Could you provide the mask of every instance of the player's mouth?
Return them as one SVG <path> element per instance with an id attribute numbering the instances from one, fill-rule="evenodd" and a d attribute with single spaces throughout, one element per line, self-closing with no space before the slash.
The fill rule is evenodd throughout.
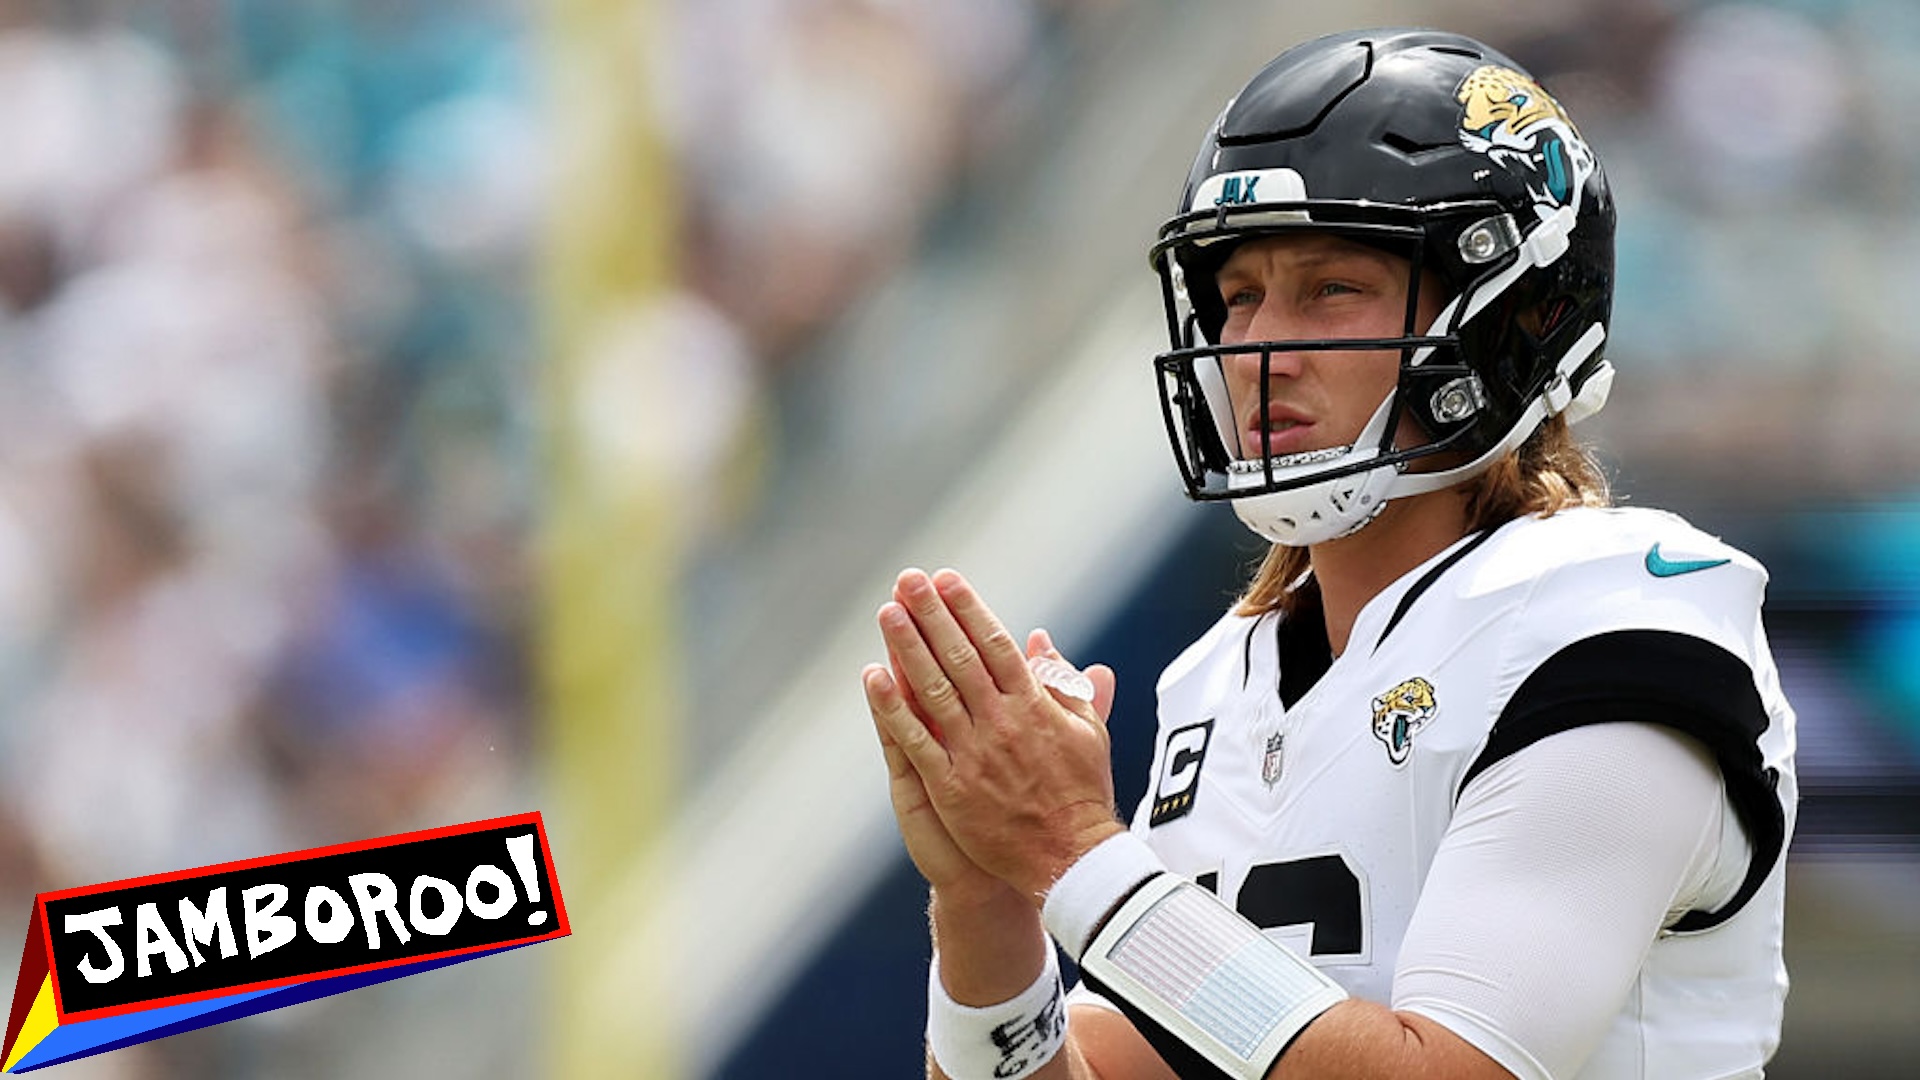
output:
<path id="1" fill-rule="evenodd" d="M 1250 417 L 1242 429 L 1242 445 L 1247 448 L 1250 456 L 1282 456 L 1312 449 L 1314 422 L 1302 415 L 1283 406 L 1271 405 L 1264 418 Z"/>

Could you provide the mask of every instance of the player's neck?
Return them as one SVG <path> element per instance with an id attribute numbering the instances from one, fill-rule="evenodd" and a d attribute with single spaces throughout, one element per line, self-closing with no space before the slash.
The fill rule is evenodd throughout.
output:
<path id="1" fill-rule="evenodd" d="M 1464 536 L 1467 530 L 1466 493 L 1455 488 L 1391 502 L 1374 522 L 1350 536 L 1311 548 L 1313 574 L 1320 587 L 1330 645 L 1336 656 L 1344 652 L 1357 614 L 1375 596 L 1399 578 Z"/>

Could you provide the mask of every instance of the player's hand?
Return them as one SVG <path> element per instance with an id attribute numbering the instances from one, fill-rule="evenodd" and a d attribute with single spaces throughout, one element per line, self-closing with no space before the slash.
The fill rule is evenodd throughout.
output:
<path id="1" fill-rule="evenodd" d="M 928 723 L 918 703 L 905 693 L 895 660 L 893 672 L 881 664 L 870 664 L 862 671 L 863 685 L 889 772 L 889 790 L 896 821 L 913 863 L 941 901 L 965 908 L 982 908 L 1013 895 L 1011 886 L 983 870 L 959 849 L 928 799 L 925 785 L 896 740 L 889 733 L 890 727 Z"/>
<path id="2" fill-rule="evenodd" d="M 1099 841 L 1123 828 L 1115 817 L 1106 719 L 1113 703 L 1114 675 L 1098 664 L 1084 672 L 1095 688 L 1091 702 L 1041 685 L 1012 636 L 959 574 L 946 570 L 932 577 L 911 569 L 899 576 L 893 601 L 882 607 L 877 618 L 898 676 L 871 667 L 867 674 L 870 702 L 883 683 L 903 688 L 900 707 L 874 708 L 876 723 L 915 771 L 928 801 L 957 849 L 981 869 L 1011 885 L 1035 904 L 1063 871 Z M 1032 653 L 1051 653 L 1051 643 L 1038 632 L 1028 642 Z"/>

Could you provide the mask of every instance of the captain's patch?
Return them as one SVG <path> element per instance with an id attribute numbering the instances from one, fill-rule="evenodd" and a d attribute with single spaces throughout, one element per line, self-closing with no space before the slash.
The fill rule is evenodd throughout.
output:
<path id="1" fill-rule="evenodd" d="M 1149 826 L 1160 826 L 1183 816 L 1192 810 L 1214 722 L 1212 718 L 1175 730 L 1169 734 L 1156 784 L 1149 820 Z"/>

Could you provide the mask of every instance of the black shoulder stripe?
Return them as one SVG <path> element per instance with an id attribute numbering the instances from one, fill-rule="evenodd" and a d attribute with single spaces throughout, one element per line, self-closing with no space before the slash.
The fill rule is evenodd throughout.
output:
<path id="1" fill-rule="evenodd" d="M 1243 668 L 1242 689 L 1244 690 L 1250 680 L 1252 653 L 1255 637 L 1261 621 L 1267 616 L 1263 614 L 1255 618 L 1248 628 L 1243 645 Z"/>
<path id="2" fill-rule="evenodd" d="M 1440 577 L 1493 535 L 1494 530 L 1488 529 L 1476 535 L 1446 558 L 1428 570 L 1408 591 L 1397 606 L 1374 646 L 1375 651 L 1408 612 L 1416 600 Z"/>
<path id="3" fill-rule="evenodd" d="M 1749 666 L 1733 654 L 1703 639 L 1665 631 L 1635 630 L 1603 634 L 1568 645 L 1537 668 L 1514 694 L 1491 731 L 1487 745 L 1465 773 L 1461 788 L 1489 766 L 1553 734 L 1591 724 L 1626 721 L 1664 724 L 1700 740 L 1716 758 L 1731 802 L 1753 844 L 1753 856 L 1746 876 L 1733 898 L 1716 912 L 1689 911 L 1672 928 L 1677 931 L 1703 930 L 1719 924 L 1740 910 L 1758 889 L 1782 852 L 1786 824 L 1777 793 L 1777 772 L 1764 767 L 1757 740 L 1770 722 Z"/>

